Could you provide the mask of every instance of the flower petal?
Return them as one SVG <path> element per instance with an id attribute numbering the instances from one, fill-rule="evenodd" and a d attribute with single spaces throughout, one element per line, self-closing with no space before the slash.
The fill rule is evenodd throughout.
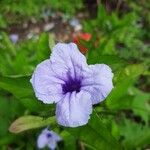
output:
<path id="1" fill-rule="evenodd" d="M 46 60 L 42 62 L 36 67 L 36 68 L 34 72 L 30 81 L 31 82 L 35 92 L 37 98 L 45 103 L 50 103 L 57 102 L 61 99 L 62 95 L 62 89 L 61 84 L 63 84 L 65 83 L 63 79 L 56 76 L 52 69 L 51 70 L 51 65 L 50 60 Z"/>
<path id="2" fill-rule="evenodd" d="M 56 141 L 58 142 L 62 140 L 62 138 L 56 133 L 52 131 L 50 131 L 52 135 L 52 138 Z"/>
<path id="3" fill-rule="evenodd" d="M 90 93 L 91 95 L 91 99 L 93 104 L 96 104 L 104 100 L 108 95 L 111 91 L 113 87 L 113 81 L 112 83 L 113 74 L 110 67 L 104 64 L 97 64 L 95 65 L 91 65 L 89 66 L 90 70 L 85 76 L 87 76 L 83 79 L 82 83 L 82 87 L 81 89 L 86 91 Z"/>
<path id="4" fill-rule="evenodd" d="M 51 139 L 48 144 L 47 146 L 51 149 L 49 150 L 53 150 L 56 149 L 57 142 L 53 139 Z"/>
<path id="5" fill-rule="evenodd" d="M 43 147 L 47 146 L 48 142 L 48 139 L 45 133 L 43 131 L 38 137 L 37 143 L 37 147 L 40 148 L 45 148 Z"/>
<path id="6" fill-rule="evenodd" d="M 75 127 L 83 125 L 87 123 L 89 118 L 90 118 L 90 114 L 92 113 L 92 103 L 90 99 L 91 98 L 90 94 L 84 91 L 80 91 L 79 93 L 74 92 L 70 93 L 66 93 L 66 94 L 62 100 L 57 103 L 56 112 L 57 120 L 59 124 L 64 126 L 71 127 Z"/>
<path id="7" fill-rule="evenodd" d="M 72 43 L 67 44 L 59 43 L 53 48 L 53 52 L 50 58 L 50 62 L 51 61 L 53 65 L 52 67 L 58 69 L 55 69 L 55 73 L 57 73 L 59 75 L 62 71 L 65 75 L 65 71 L 67 73 L 69 72 L 72 76 L 73 78 L 77 76 L 75 75 L 79 75 L 80 76 L 83 70 L 89 67 L 87 65 L 85 56 L 79 51 L 76 44 Z"/>

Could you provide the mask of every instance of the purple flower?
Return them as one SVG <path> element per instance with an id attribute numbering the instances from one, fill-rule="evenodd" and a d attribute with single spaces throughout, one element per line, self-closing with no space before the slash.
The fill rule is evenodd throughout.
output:
<path id="1" fill-rule="evenodd" d="M 37 144 L 38 148 L 41 148 L 39 149 L 46 147 L 46 146 L 50 148 L 52 150 L 54 150 L 56 148 L 57 142 L 61 141 L 62 140 L 60 136 L 54 132 L 53 131 L 49 131 L 46 127 L 46 129 L 44 129 L 38 137 Z"/>
<path id="2" fill-rule="evenodd" d="M 54 102 L 56 105 L 56 114 L 57 120 L 60 125 L 71 127 L 75 127 L 83 125 L 87 123 L 91 113 L 92 113 L 92 105 L 100 102 L 104 100 L 113 88 L 112 77 L 113 79 L 113 74 L 110 67 L 104 64 L 88 65 L 85 57 L 77 48 L 76 44 L 72 43 L 68 44 L 58 43 L 53 49 L 50 59 L 48 59 L 39 64 L 35 70 L 32 76 L 31 82 L 32 84 L 37 98 L 45 103 L 49 104 Z"/>
<path id="3" fill-rule="evenodd" d="M 17 34 L 12 34 L 8 37 L 10 37 L 10 39 L 13 43 L 17 43 L 17 42 L 19 39 L 19 35 Z"/>

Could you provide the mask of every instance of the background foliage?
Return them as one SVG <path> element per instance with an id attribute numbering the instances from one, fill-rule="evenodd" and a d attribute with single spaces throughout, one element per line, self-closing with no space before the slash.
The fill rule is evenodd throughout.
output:
<path id="1" fill-rule="evenodd" d="M 149 1 L 133 1 L 127 0 L 121 1 L 101 1 L 96 12 L 96 17 L 90 17 L 82 20 L 83 28 L 84 32 L 92 33 L 92 38 L 89 42 L 81 41 L 88 49 L 86 56 L 89 64 L 102 63 L 108 64 L 113 70 L 114 74 L 114 88 L 105 101 L 95 106 L 93 113 L 89 122 L 86 126 L 75 128 L 65 128 L 58 126 L 53 118 L 55 111 L 55 105 L 46 105 L 36 100 L 29 79 L 36 65 L 45 59 L 49 58 L 51 51 L 51 45 L 54 41 L 48 33 L 41 33 L 38 39 L 32 39 L 28 40 L 22 39 L 14 45 L 9 38 L 9 27 L 19 24 L 24 21 L 28 21 L 34 16 L 38 21 L 42 21 L 42 11 L 49 9 L 55 11 L 61 11 L 71 18 L 80 11 L 90 11 L 87 6 L 88 2 L 77 0 L 73 1 L 64 0 L 60 2 L 59 0 L 46 0 L 42 1 L 30 0 L 22 1 L 24 0 L 8 0 L 6 1 L 0 1 L 0 30 L 1 28 L 0 37 L 0 149 L 36 149 L 36 139 L 42 128 L 50 124 L 51 128 L 61 135 L 64 140 L 58 145 L 57 149 L 63 149 L 67 150 L 74 149 L 94 149 L 98 150 L 125 149 L 130 150 L 135 149 L 139 150 L 150 148 L 150 67 L 150 45 L 149 41 L 150 35 L 150 15 L 149 10 L 150 8 Z M 12 122 L 23 115 L 23 127 L 19 126 L 17 132 L 26 131 L 16 135 L 9 132 L 8 130 Z M 44 118 L 50 118 L 44 122 L 40 120 Z M 39 123 L 36 127 L 33 122 Z M 14 126 L 18 126 L 16 121 Z M 38 128 L 33 130 L 26 129 Z M 29 117 L 33 117 L 29 121 Z M 34 117 L 39 115 L 39 118 Z"/>

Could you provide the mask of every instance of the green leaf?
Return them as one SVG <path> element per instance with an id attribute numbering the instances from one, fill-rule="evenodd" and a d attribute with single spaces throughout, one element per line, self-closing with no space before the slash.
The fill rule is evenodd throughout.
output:
<path id="1" fill-rule="evenodd" d="M 0 96 L 0 124 L 1 122 L 0 129 L 0 138 L 1 138 L 7 135 L 8 133 L 8 129 L 10 121 L 11 120 L 17 115 L 15 114 L 21 114 L 22 107 L 19 105 L 18 101 L 16 101 L 11 97 L 10 96 L 8 100 L 8 96 L 7 98 L 5 94 L 4 96 Z"/>
<path id="2" fill-rule="evenodd" d="M 2 77 L 1 75 L 0 82 L 0 88 L 1 88 L 13 94 L 23 105 L 24 106 L 30 110 L 31 111 L 37 112 L 38 109 L 38 111 L 41 110 L 47 110 L 53 107 L 51 106 L 53 105 L 45 105 L 41 102 L 35 98 L 35 95 L 32 87 L 30 81 L 30 77 L 28 76 L 11 77 Z"/>
<path id="3" fill-rule="evenodd" d="M 100 150 L 109 150 L 113 147 L 116 150 L 120 150 L 120 147 L 117 141 L 111 134 L 109 130 L 105 124 L 103 122 L 94 111 L 93 113 L 90 120 L 88 124 L 84 126 L 76 128 L 68 128 L 67 131 L 71 134 L 77 138 L 78 138 L 85 143 L 89 145 L 95 149 Z M 91 140 L 92 139 L 94 140 Z"/>
<path id="4" fill-rule="evenodd" d="M 71 150 L 69 149 L 73 150 L 76 150 L 77 149 L 76 146 L 76 139 L 68 132 L 64 130 L 61 132 L 61 138 L 62 136 L 65 144 L 64 147 L 65 150 Z"/>
<path id="5" fill-rule="evenodd" d="M 118 84 L 123 81 L 127 79 L 138 79 L 136 78 L 140 76 L 138 75 L 142 75 L 146 69 L 146 66 L 143 64 L 131 64 L 133 65 L 128 65 L 125 67 L 119 72 L 118 73 L 115 78 L 116 78 L 116 80 L 117 84 Z"/>
<path id="6" fill-rule="evenodd" d="M 51 126 L 55 124 L 55 119 L 56 118 L 52 117 L 45 119 L 41 117 L 36 116 L 32 116 L 30 115 L 28 116 L 23 116 L 14 121 L 11 125 L 9 129 L 10 132 L 14 133 L 18 133 L 22 132 L 26 130 L 33 129 L 46 126 L 48 125 L 52 125 Z"/>
<path id="7" fill-rule="evenodd" d="M 120 105 L 123 103 L 119 101 L 123 101 L 125 95 L 126 97 L 128 89 L 131 85 L 132 85 L 133 81 L 132 79 L 127 79 L 123 81 L 122 81 L 120 84 L 116 85 L 108 97 L 107 96 L 106 102 L 107 106 L 112 109 L 115 109 L 119 107 L 119 105 Z"/>
<path id="8" fill-rule="evenodd" d="M 129 65 L 123 69 L 122 70 L 122 71 L 115 75 L 114 80 L 115 80 L 115 84 L 113 89 L 109 96 L 108 95 L 106 103 L 108 107 L 112 109 L 112 108 L 115 109 L 117 105 L 118 108 L 119 103 L 121 106 L 120 100 L 121 102 L 123 97 L 128 95 L 128 91 L 129 87 L 133 85 L 136 80 L 139 76 L 140 75 L 144 72 L 145 68 L 145 66 L 141 64 L 136 64 L 138 65 Z"/>
<path id="9" fill-rule="evenodd" d="M 137 89 L 138 88 L 132 88 L 131 91 L 133 94 L 134 96 L 135 94 L 133 101 L 131 105 L 131 109 L 133 110 L 134 114 L 139 116 L 146 122 L 144 123 L 148 123 L 150 115 L 150 103 L 149 105 L 150 94 L 148 93 L 146 93 Z"/>
<path id="10" fill-rule="evenodd" d="M 3 41 L 5 45 L 7 45 L 8 50 L 11 55 L 16 56 L 16 52 L 17 53 L 15 48 L 13 44 L 10 40 L 6 33 L 3 32 L 2 34 L 3 36 L 4 41 Z"/>
<path id="11" fill-rule="evenodd" d="M 52 52 L 52 48 L 55 46 L 54 35 L 53 34 L 49 34 L 49 47 Z"/>
<path id="12" fill-rule="evenodd" d="M 48 34 L 44 33 L 42 34 L 41 35 L 38 42 L 36 52 L 36 54 L 38 62 L 40 62 L 44 60 L 49 58 L 50 54 L 51 50 L 50 52 L 49 44 L 50 40 L 49 42 L 49 38 Z"/>
<path id="13" fill-rule="evenodd" d="M 97 53 L 94 54 L 94 51 L 93 54 L 89 56 L 88 57 L 88 63 L 90 64 L 103 63 L 109 65 L 120 63 L 125 63 L 125 61 L 117 56 L 115 55 L 97 55 Z"/>
<path id="14" fill-rule="evenodd" d="M 4 145 L 8 145 L 12 142 L 18 140 L 16 137 L 16 135 L 11 135 L 7 134 L 7 135 L 2 137 L 1 139 L 0 137 L 0 146 Z"/>
<path id="15" fill-rule="evenodd" d="M 0 88 L 1 88 L 11 93 L 18 98 L 24 98 L 22 97 L 32 96 L 34 94 L 32 88 L 32 87 L 29 81 L 30 81 L 30 77 L 26 76 L 20 77 L 2 77 L 1 75 L 0 80 Z"/>
<path id="16" fill-rule="evenodd" d="M 143 126 L 141 125 L 126 119 L 124 119 L 122 123 L 118 126 L 120 131 L 121 135 L 124 136 L 125 140 L 124 138 L 123 143 L 127 150 L 128 149 L 136 149 L 138 147 L 145 146 L 143 145 L 149 144 L 150 138 L 150 131 L 148 126 Z"/>

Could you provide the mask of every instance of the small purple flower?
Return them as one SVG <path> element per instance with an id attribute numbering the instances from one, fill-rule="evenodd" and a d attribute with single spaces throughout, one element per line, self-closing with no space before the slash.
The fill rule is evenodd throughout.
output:
<path id="1" fill-rule="evenodd" d="M 60 136 L 54 132 L 53 131 L 49 131 L 46 127 L 46 129 L 44 129 L 38 137 L 37 143 L 37 147 L 41 149 L 47 146 L 48 147 L 52 150 L 54 150 L 56 148 L 57 142 L 61 141 L 62 140 Z"/>
<path id="2" fill-rule="evenodd" d="M 17 34 L 12 34 L 8 37 L 10 37 L 10 39 L 13 43 L 17 43 L 17 42 L 19 39 L 19 35 Z"/>
<path id="3" fill-rule="evenodd" d="M 57 120 L 60 125 L 71 127 L 75 127 L 83 125 L 87 123 L 91 113 L 92 113 L 92 105 L 96 104 L 104 100 L 113 88 L 112 77 L 113 79 L 113 74 L 110 67 L 104 64 L 88 65 L 85 57 L 77 48 L 76 44 L 72 43 L 68 44 L 58 43 L 53 49 L 50 59 L 48 59 L 39 64 L 35 70 L 32 76 L 31 82 L 35 92 L 37 98 L 45 103 L 49 104 L 54 102 L 56 105 L 56 114 Z"/>

